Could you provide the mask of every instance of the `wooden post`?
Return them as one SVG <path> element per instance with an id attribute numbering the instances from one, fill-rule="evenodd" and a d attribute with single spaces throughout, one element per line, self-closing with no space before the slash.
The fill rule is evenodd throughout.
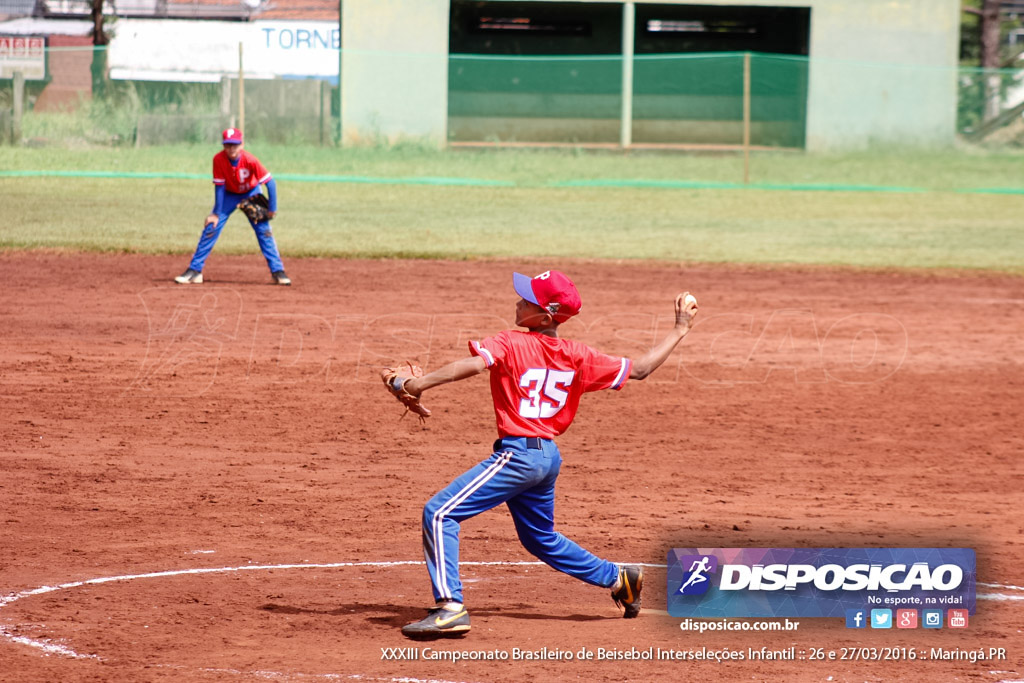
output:
<path id="1" fill-rule="evenodd" d="M 244 84 L 243 49 L 243 44 L 240 40 L 239 45 L 239 67 L 238 90 L 238 116 L 239 120 L 238 127 L 245 133 L 245 107 Z"/>
<path id="2" fill-rule="evenodd" d="M 743 139 L 744 161 L 744 173 L 743 180 L 744 184 L 749 184 L 750 166 L 750 137 L 751 115 L 751 56 L 749 52 L 744 54 L 743 67 Z"/>
<path id="3" fill-rule="evenodd" d="M 25 81 L 23 72 L 19 71 L 15 71 L 13 75 L 13 106 L 11 132 L 11 144 L 16 145 L 20 143 L 22 130 L 22 118 L 24 106 L 24 91 Z"/>
<path id="4" fill-rule="evenodd" d="M 624 2 L 623 7 L 622 36 L 622 72 L 620 130 L 620 146 L 624 149 L 628 149 L 632 143 L 633 81 L 634 47 L 635 19 L 635 6 L 633 2 Z"/>
<path id="5" fill-rule="evenodd" d="M 228 76 L 222 76 L 221 81 L 221 93 L 220 106 L 221 126 L 230 126 L 232 85 Z"/>

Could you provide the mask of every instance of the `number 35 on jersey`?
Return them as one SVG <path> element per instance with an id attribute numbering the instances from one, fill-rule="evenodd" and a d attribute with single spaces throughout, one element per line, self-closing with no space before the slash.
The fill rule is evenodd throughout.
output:
<path id="1" fill-rule="evenodd" d="M 565 371 L 542 368 L 530 368 L 521 375 L 519 385 L 527 390 L 527 397 L 520 400 L 518 412 L 520 416 L 530 419 L 549 418 L 555 415 L 564 407 L 568 397 L 567 389 L 572 383 L 575 375 L 574 371 Z"/>

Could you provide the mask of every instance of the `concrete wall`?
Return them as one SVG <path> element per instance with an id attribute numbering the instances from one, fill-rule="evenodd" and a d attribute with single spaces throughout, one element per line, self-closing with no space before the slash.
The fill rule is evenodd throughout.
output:
<path id="1" fill-rule="evenodd" d="M 954 143 L 956 128 L 957 92 L 956 69 L 959 62 L 960 0 L 699 0 L 691 4 L 793 6 L 811 8 L 810 65 L 808 96 L 806 148 L 810 150 L 861 148 L 874 144 L 926 146 L 945 146 Z M 685 4 L 663 0 L 645 0 L 657 4 Z"/>
<path id="2" fill-rule="evenodd" d="M 814 3 L 812 11 L 807 139 L 807 149 L 863 147 L 872 144 L 942 146 L 954 143 L 956 127 L 960 0 L 858 0 L 854 2 L 831 1 Z"/>
<path id="3" fill-rule="evenodd" d="M 342 6 L 341 109 L 341 133 L 343 145 L 379 141 L 396 142 L 406 138 L 444 146 L 447 135 L 449 1 L 445 0 L 344 0 Z"/>

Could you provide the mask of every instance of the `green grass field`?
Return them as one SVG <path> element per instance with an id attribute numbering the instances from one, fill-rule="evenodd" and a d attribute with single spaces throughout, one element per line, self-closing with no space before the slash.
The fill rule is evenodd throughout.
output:
<path id="1" fill-rule="evenodd" d="M 1020 218 L 1024 202 L 1024 155 L 956 152 L 823 155 L 780 153 L 755 155 L 752 160 L 752 187 L 742 187 L 742 158 L 734 155 L 620 154 L 571 151 L 457 151 L 444 153 L 414 148 L 338 150 L 271 147 L 253 150 L 278 178 L 280 215 L 273 225 L 284 256 L 462 258 L 532 256 L 679 260 L 693 262 L 837 265 L 876 268 L 958 268 L 1024 273 L 1024 233 Z M 216 146 L 135 149 L 0 149 L 0 248 L 50 248 L 190 254 L 213 198 L 208 169 Z M 243 216 L 233 218 L 217 246 L 219 253 L 254 253 L 259 250 Z M 103 172 L 114 174 L 177 174 L 182 178 L 17 176 L 26 171 Z"/>

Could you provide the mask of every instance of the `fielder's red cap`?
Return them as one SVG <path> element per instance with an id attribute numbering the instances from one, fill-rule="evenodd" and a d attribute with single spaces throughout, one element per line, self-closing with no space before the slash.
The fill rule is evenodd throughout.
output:
<path id="1" fill-rule="evenodd" d="M 560 324 L 581 311 L 582 303 L 579 293 L 571 279 L 562 272 L 555 270 L 549 270 L 533 278 L 517 273 L 513 274 L 513 285 L 515 290 L 523 299 L 540 306 L 552 314 L 553 319 Z"/>
<path id="2" fill-rule="evenodd" d="M 222 136 L 222 144 L 241 144 L 243 140 L 242 130 L 235 128 L 228 128 L 223 131 Z"/>

